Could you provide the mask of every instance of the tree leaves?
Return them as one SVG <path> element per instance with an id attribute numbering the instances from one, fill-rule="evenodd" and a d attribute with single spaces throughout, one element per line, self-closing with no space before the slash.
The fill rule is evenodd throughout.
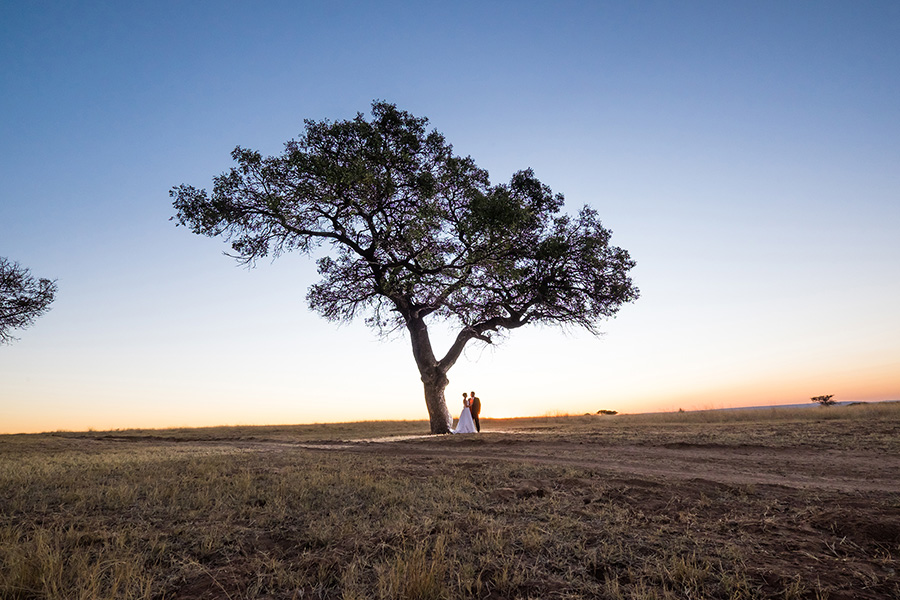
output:
<path id="1" fill-rule="evenodd" d="M 0 344 L 7 344 L 17 339 L 10 333 L 14 329 L 23 329 L 32 325 L 36 319 L 47 311 L 55 296 L 57 289 L 56 282 L 45 278 L 35 279 L 28 269 L 22 267 L 4 257 L 0 257 Z"/>
<path id="2" fill-rule="evenodd" d="M 231 154 L 238 166 L 215 178 L 212 195 L 185 184 L 171 189 L 178 222 L 198 234 L 230 239 L 236 258 L 247 263 L 287 251 L 310 252 L 323 243 L 331 248 L 318 264 L 321 280 L 310 288 L 306 298 L 310 307 L 329 320 L 348 321 L 364 313 L 368 324 L 385 333 L 429 316 L 455 322 L 463 343 L 474 338 L 490 341 L 489 334 L 535 322 L 582 326 L 594 332 L 598 321 L 614 315 L 622 304 L 635 300 L 639 293 L 627 273 L 635 264 L 626 251 L 609 244 L 610 236 L 592 209 L 586 207 L 574 218 L 560 213 L 565 199 L 538 180 L 530 168 L 513 174 L 508 184 L 490 185 L 487 172 L 478 168 L 470 157 L 457 157 L 441 133 L 427 130 L 428 119 L 413 116 L 386 102 L 374 102 L 370 120 L 361 114 L 347 121 L 306 121 L 304 135 L 285 144 L 284 154 L 268 158 L 238 146 Z"/>

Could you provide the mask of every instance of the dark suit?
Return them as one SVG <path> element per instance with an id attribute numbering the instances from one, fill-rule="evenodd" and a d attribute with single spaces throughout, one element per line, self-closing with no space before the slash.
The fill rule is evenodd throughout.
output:
<path id="1" fill-rule="evenodd" d="M 479 416 L 481 408 L 481 403 L 479 397 L 474 397 L 471 401 L 471 407 L 470 409 L 474 423 L 478 432 L 480 432 L 480 425 Z"/>

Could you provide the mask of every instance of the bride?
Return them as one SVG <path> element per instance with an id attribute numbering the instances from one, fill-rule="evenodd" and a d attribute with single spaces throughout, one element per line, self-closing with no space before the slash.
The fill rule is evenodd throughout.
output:
<path id="1" fill-rule="evenodd" d="M 465 393 L 463 393 L 463 408 L 455 429 L 451 427 L 451 432 L 456 434 L 463 433 L 475 433 L 477 432 L 471 413 L 471 402 Z"/>

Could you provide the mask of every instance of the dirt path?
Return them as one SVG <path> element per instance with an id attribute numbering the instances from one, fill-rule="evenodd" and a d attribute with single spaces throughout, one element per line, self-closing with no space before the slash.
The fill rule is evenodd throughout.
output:
<path id="1" fill-rule="evenodd" d="M 900 494 L 900 457 L 882 452 L 713 445 L 673 444 L 659 446 L 611 445 L 516 439 L 512 436 L 488 434 L 463 440 L 451 438 L 411 438 L 393 441 L 346 442 L 339 444 L 304 444 L 306 448 L 327 451 L 337 450 L 395 456 L 441 458 L 453 460 L 492 461 L 500 460 L 575 466 L 613 474 L 664 480 L 702 480 L 731 485 L 774 485 L 811 490 L 892 492 Z"/>

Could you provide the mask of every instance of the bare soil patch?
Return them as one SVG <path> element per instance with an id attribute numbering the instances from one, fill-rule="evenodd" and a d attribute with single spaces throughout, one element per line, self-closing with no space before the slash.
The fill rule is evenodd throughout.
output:
<path id="1" fill-rule="evenodd" d="M 702 481 L 731 485 L 774 485 L 807 490 L 858 491 L 900 493 L 900 456 L 881 450 L 847 450 L 794 447 L 773 447 L 742 445 L 671 443 L 660 446 L 592 443 L 584 439 L 542 441 L 541 436 L 486 432 L 478 436 L 468 435 L 458 439 L 419 437 L 333 444 L 303 444 L 305 448 L 325 450 L 343 450 L 409 458 L 420 456 L 439 457 L 446 460 L 514 461 L 561 466 L 577 466 L 612 475 L 645 478 L 656 481 Z"/>

